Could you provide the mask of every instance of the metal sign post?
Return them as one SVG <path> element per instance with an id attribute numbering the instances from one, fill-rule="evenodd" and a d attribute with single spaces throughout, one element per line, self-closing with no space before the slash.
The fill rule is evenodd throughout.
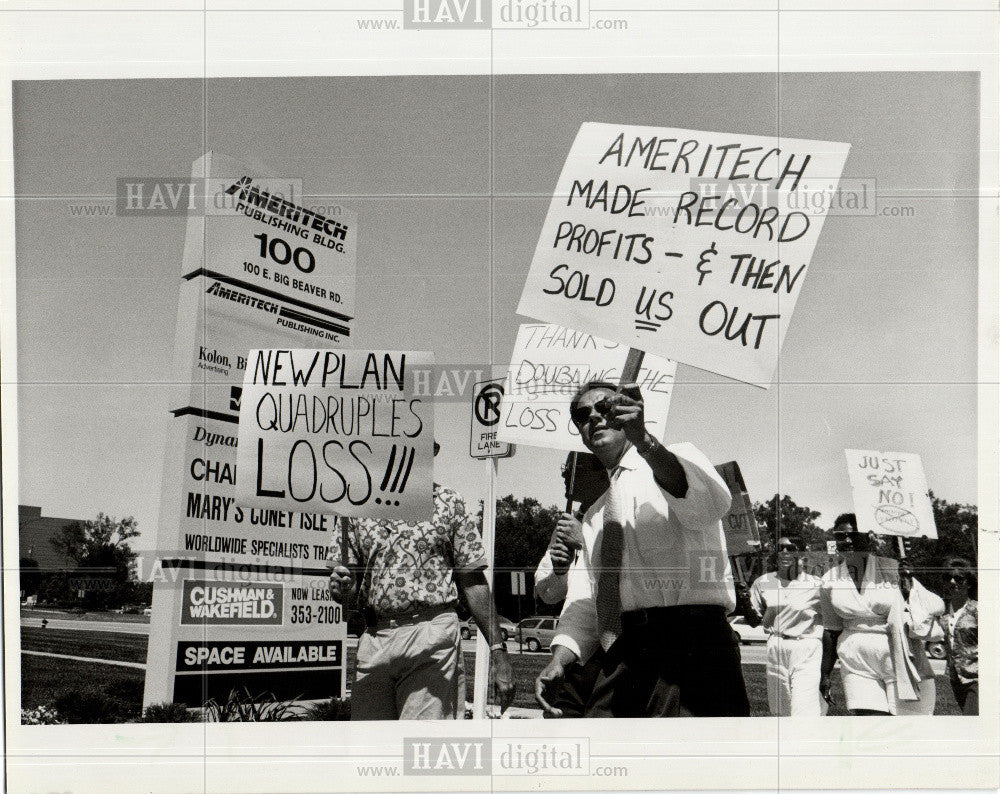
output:
<path id="1" fill-rule="evenodd" d="M 486 715 L 486 705 L 488 696 L 490 654 L 488 641 L 480 630 L 476 634 L 476 648 L 474 686 L 473 715 L 474 719 L 484 719 Z M 498 476 L 499 458 L 495 457 L 491 459 L 489 489 L 483 512 L 483 540 L 487 561 L 487 580 L 491 582 L 493 569 L 496 513 L 496 484 Z"/>

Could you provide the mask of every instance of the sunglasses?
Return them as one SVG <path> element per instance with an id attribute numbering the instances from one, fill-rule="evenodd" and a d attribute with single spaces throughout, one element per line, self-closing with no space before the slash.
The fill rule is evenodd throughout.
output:
<path id="1" fill-rule="evenodd" d="M 592 405 L 578 405 L 573 408 L 570 413 L 572 421 L 577 425 L 580 426 L 589 422 L 595 413 L 600 417 L 605 416 L 611 408 L 611 404 L 609 398 L 603 398 Z"/>

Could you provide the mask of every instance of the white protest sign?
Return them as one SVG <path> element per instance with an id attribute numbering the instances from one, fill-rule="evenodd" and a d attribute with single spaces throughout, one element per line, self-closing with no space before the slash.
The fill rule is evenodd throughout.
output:
<path id="1" fill-rule="evenodd" d="M 424 352 L 310 349 L 250 350 L 245 373 L 239 427 L 237 503 L 244 506 L 412 521 L 428 520 L 432 513 L 433 429 L 433 402 L 415 395 L 415 370 L 433 365 L 433 354 Z"/>
<path id="2" fill-rule="evenodd" d="M 835 191 L 849 150 L 848 144 L 725 133 L 585 122 L 580 129 L 563 168 L 545 220 L 517 311 L 524 316 L 585 330 L 629 346 L 756 385 L 768 386 L 830 202 L 816 202 L 814 194 L 830 198 Z"/>
<path id="3" fill-rule="evenodd" d="M 907 537 L 921 537 L 938 538 L 932 506 L 920 456 L 916 454 L 849 449 L 845 451 L 859 531 Z"/>
<path id="4" fill-rule="evenodd" d="M 590 380 L 601 380 L 618 384 L 628 351 L 627 347 L 589 334 L 550 324 L 522 324 L 518 332 L 505 386 L 497 432 L 501 441 L 582 452 L 587 451 L 569 414 L 571 401 L 579 387 Z M 644 412 L 648 430 L 656 438 L 663 439 L 676 368 L 676 363 L 648 353 L 643 359 L 637 380 L 644 400 Z"/>

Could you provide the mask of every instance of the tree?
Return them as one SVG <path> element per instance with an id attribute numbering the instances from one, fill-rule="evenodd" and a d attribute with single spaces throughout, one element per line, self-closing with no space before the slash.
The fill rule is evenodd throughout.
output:
<path id="1" fill-rule="evenodd" d="M 535 499 L 529 496 L 519 500 L 509 494 L 497 501 L 496 530 L 494 560 L 494 588 L 498 609 L 502 614 L 511 615 L 518 613 L 518 597 L 511 594 L 510 571 L 527 571 L 528 603 L 531 601 L 532 574 L 545 552 L 561 511 L 556 506 L 544 507 Z M 524 605 L 523 598 L 519 604 Z"/>
<path id="2" fill-rule="evenodd" d="M 774 562 L 773 558 L 777 542 L 780 537 L 786 536 L 798 539 L 806 550 L 825 551 L 826 533 L 816 525 L 815 520 L 821 514 L 805 506 L 799 506 L 787 495 L 776 494 L 765 503 L 755 503 L 754 513 L 761 531 L 761 553 L 768 562 L 768 569 L 773 569 Z"/>
<path id="3" fill-rule="evenodd" d="M 907 557 L 916 577 L 927 587 L 943 595 L 943 583 L 941 579 L 944 563 L 951 557 L 964 557 L 976 566 L 978 557 L 978 506 L 947 502 L 929 492 L 938 536 L 937 540 L 926 538 L 914 538 L 906 540 Z"/>
<path id="4" fill-rule="evenodd" d="M 92 608 L 105 608 L 119 606 L 132 600 L 136 593 L 135 562 L 137 555 L 128 542 L 140 533 L 134 517 L 117 520 L 101 512 L 95 520 L 89 520 L 68 525 L 51 542 L 54 547 L 74 561 L 78 566 L 69 579 L 79 585 L 74 589 L 85 589 L 84 603 Z"/>

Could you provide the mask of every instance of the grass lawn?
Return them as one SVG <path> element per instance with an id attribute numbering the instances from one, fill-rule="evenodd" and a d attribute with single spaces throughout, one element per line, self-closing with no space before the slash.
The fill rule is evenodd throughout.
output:
<path id="1" fill-rule="evenodd" d="M 50 628 L 21 627 L 21 649 L 122 661 L 146 663 L 148 637 L 146 635 L 54 629 Z M 110 669 L 109 665 L 101 665 L 102 669 Z M 40 659 L 29 655 L 28 659 Z"/>
<path id="2" fill-rule="evenodd" d="M 112 686 L 132 695 L 129 699 L 136 709 L 141 708 L 141 693 L 145 675 L 143 670 L 44 657 L 22 655 L 22 708 L 32 709 L 40 705 L 46 705 L 68 691 L 81 691 Z"/>
<path id="3" fill-rule="evenodd" d="M 123 682 L 123 692 L 136 689 L 129 684 L 145 679 L 142 670 L 43 657 L 24 655 L 22 659 L 22 707 L 30 708 L 48 703 L 66 691 Z M 144 663 L 146 659 L 147 636 L 142 635 L 101 632 L 87 632 L 21 627 L 22 649 L 78 656 Z M 511 658 L 516 684 L 515 707 L 538 708 L 534 695 L 534 681 L 549 659 L 547 654 L 513 654 Z M 759 664 L 742 666 L 753 716 L 768 716 L 765 667 Z M 937 681 L 937 702 L 935 714 L 952 715 L 960 714 L 946 676 L 938 676 Z M 466 687 L 466 701 L 473 701 L 475 657 L 473 653 L 465 653 Z M 833 696 L 837 705 L 830 710 L 831 717 L 847 715 L 843 707 L 845 701 L 839 675 L 834 673 Z M 347 680 L 352 681 L 356 664 L 356 648 L 349 647 L 346 654 Z"/>

